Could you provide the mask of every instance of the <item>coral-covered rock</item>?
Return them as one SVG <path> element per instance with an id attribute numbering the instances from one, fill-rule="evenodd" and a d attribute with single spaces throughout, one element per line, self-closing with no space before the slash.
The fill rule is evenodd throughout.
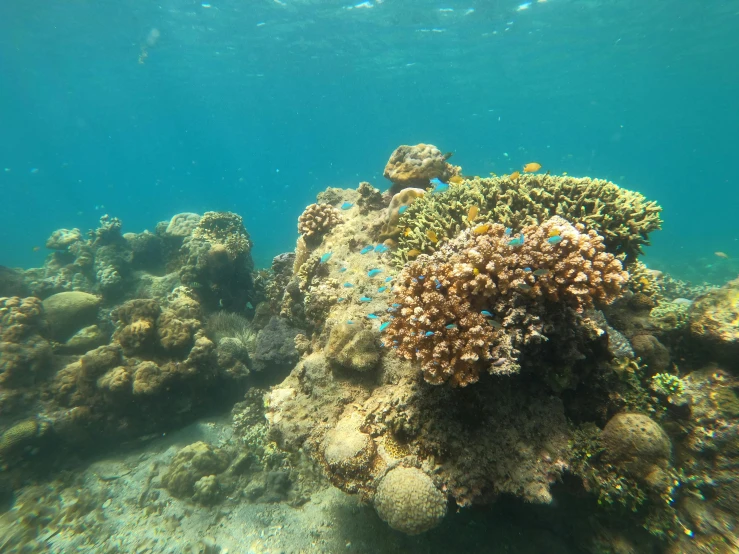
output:
<path id="1" fill-rule="evenodd" d="M 428 187 L 430 178 L 438 178 L 445 182 L 452 176 L 457 174 L 459 170 L 447 162 L 447 158 L 436 146 L 428 144 L 418 144 L 413 146 L 405 145 L 398 147 L 391 155 L 385 167 L 383 175 L 392 182 L 390 191 L 394 193 L 404 188 L 415 187 Z"/>
<path id="2" fill-rule="evenodd" d="M 385 333 L 384 344 L 407 359 L 421 361 L 425 380 L 436 385 L 445 382 L 463 386 L 476 381 L 481 369 L 497 374 L 510 374 L 519 370 L 518 357 L 523 346 L 545 340 L 546 329 L 553 326 L 552 314 L 568 309 L 581 313 L 598 302 L 608 304 L 620 295 L 628 277 L 618 260 L 604 251 L 603 238 L 591 230 L 586 234 L 581 226 L 574 226 L 560 217 L 553 217 L 541 225 L 525 227 L 514 236 L 501 225 L 485 223 L 464 232 L 433 255 L 407 264 L 396 280 L 395 302 L 399 306 Z"/>
<path id="3" fill-rule="evenodd" d="M 73 244 L 83 240 L 82 234 L 80 230 L 76 228 L 72 229 L 61 229 L 55 230 L 47 240 L 45 245 L 47 249 L 58 250 L 66 250 Z"/>
<path id="4" fill-rule="evenodd" d="M 408 467 L 396 467 L 388 472 L 381 480 L 374 499 L 374 505 L 379 516 L 393 528 L 410 535 L 420 534 L 433 528 L 439 524 L 446 514 L 446 498 L 437 488 L 429 477 L 422 471 L 416 468 Z"/>
<path id="5" fill-rule="evenodd" d="M 2 297 L 0 301 L 0 387 L 13 388 L 32 384 L 40 373 L 51 363 L 52 351 L 48 342 L 41 337 L 39 333 L 43 328 L 43 309 L 41 301 L 37 298 Z"/>
<path id="6" fill-rule="evenodd" d="M 689 314 L 689 320 L 691 335 L 705 343 L 709 347 L 718 349 L 718 353 L 733 359 L 735 364 L 739 357 L 739 279 L 735 279 L 722 287 L 711 291 L 695 300 L 690 307 Z"/>
<path id="7" fill-rule="evenodd" d="M 358 325 L 351 325 L 344 323 L 332 328 L 326 348 L 326 353 L 331 360 L 347 368 L 362 372 L 368 371 L 376 367 L 380 359 L 379 346 L 379 336 L 376 332 L 365 329 Z"/>
<path id="8" fill-rule="evenodd" d="M 326 233 L 341 222 L 341 218 L 338 211 L 332 206 L 328 204 L 311 204 L 305 208 L 298 221 L 298 231 L 308 245 L 314 246 L 318 245 Z"/>
<path id="9" fill-rule="evenodd" d="M 283 318 L 277 317 L 272 317 L 266 327 L 260 331 L 257 337 L 255 351 L 253 357 L 256 369 L 263 370 L 270 367 L 278 369 L 293 365 L 298 359 L 298 353 L 295 347 L 295 338 L 300 331 Z"/>
<path id="10" fill-rule="evenodd" d="M 219 487 L 217 475 L 223 473 L 228 467 L 230 463 L 230 455 L 222 449 L 215 448 L 201 441 L 194 443 L 183 448 L 175 455 L 161 481 L 162 485 L 173 496 L 208 505 L 218 502 L 222 497 L 223 492 Z"/>
<path id="11" fill-rule="evenodd" d="M 101 300 L 98 296 L 78 291 L 56 293 L 45 299 L 43 305 L 46 321 L 49 327 L 50 336 L 56 340 L 62 342 L 68 339 L 83 327 L 94 323 Z"/>
<path id="12" fill-rule="evenodd" d="M 331 471 L 349 478 L 367 470 L 372 459 L 375 454 L 375 446 L 373 440 L 368 434 L 361 432 L 362 417 L 354 413 L 339 420 L 335 428 L 327 433 L 324 443 L 323 452 L 323 458 Z"/>
<path id="13" fill-rule="evenodd" d="M 665 372 L 669 367 L 670 361 L 670 352 L 657 338 L 652 335 L 646 334 L 640 334 L 632 338 L 631 343 L 635 353 L 647 366 L 652 374 Z"/>

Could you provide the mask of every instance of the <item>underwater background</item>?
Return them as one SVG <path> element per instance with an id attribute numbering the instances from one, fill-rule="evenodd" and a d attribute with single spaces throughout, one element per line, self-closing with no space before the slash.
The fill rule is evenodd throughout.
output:
<path id="1" fill-rule="evenodd" d="M 397 144 L 431 143 L 456 154 L 453 161 L 468 174 L 508 173 L 535 159 L 553 173 L 605 178 L 657 200 L 664 208 L 664 229 L 654 237 L 645 262 L 682 278 L 719 284 L 736 275 L 739 233 L 735 220 L 739 199 L 734 172 L 739 88 L 739 9 L 735 2 L 666 2 L 554 0 L 522 4 L 518 1 L 369 1 L 354 5 L 345 1 L 164 1 L 151 4 L 126 0 L 93 2 L 3 2 L 0 8 L 0 176 L 0 240 L 3 265 L 40 266 L 46 253 L 35 250 L 55 227 L 93 227 L 104 212 L 121 218 L 127 231 L 139 231 L 180 211 L 232 210 L 242 214 L 253 241 L 257 267 L 294 245 L 296 216 L 325 186 L 348 186 L 365 179 L 384 190 L 387 185 L 379 171 Z"/>

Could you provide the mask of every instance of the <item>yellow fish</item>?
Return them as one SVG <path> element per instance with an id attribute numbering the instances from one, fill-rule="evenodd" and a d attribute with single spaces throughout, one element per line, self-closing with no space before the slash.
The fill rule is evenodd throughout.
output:
<path id="1" fill-rule="evenodd" d="M 427 230 L 425 234 L 433 243 L 437 243 L 439 239 L 436 233 L 432 230 Z"/>
<path id="2" fill-rule="evenodd" d="M 421 251 L 417 249 L 410 249 L 407 254 L 408 258 L 415 258 L 422 253 L 421 252 Z"/>
<path id="3" fill-rule="evenodd" d="M 562 173 L 563 176 L 567 176 L 568 175 L 568 171 L 567 173 L 566 171 Z"/>
<path id="4" fill-rule="evenodd" d="M 473 275 L 478 276 L 480 272 L 478 268 L 473 268 Z"/>
<path id="5" fill-rule="evenodd" d="M 532 162 L 525 165 L 524 164 L 523 171 L 526 173 L 530 173 L 539 171 L 542 167 L 540 163 Z"/>
<path id="6" fill-rule="evenodd" d="M 555 227 L 550 230 L 548 234 L 548 237 L 559 236 L 560 234 L 560 229 Z"/>
<path id="7" fill-rule="evenodd" d="M 493 177 L 497 177 L 497 174 L 494 172 L 490 172 L 490 176 Z"/>
<path id="8" fill-rule="evenodd" d="M 450 177 L 448 181 L 450 183 L 456 185 L 462 184 L 464 182 L 464 178 L 458 175 L 453 175 L 455 176 Z"/>
<path id="9" fill-rule="evenodd" d="M 39 246 L 35 246 L 32 248 L 33 252 L 37 252 L 41 250 L 41 247 Z"/>
<path id="10" fill-rule="evenodd" d="M 476 218 L 479 213 L 479 209 L 478 206 L 474 205 L 470 207 L 470 208 L 467 215 L 467 219 L 469 222 L 473 222 Z"/>
<path id="11" fill-rule="evenodd" d="M 520 177 L 520 173 L 519 171 L 515 171 L 509 175 L 509 179 L 512 180 L 516 180 Z"/>
<path id="12" fill-rule="evenodd" d="M 728 259 L 729 257 L 726 253 L 719 251 L 714 252 L 714 253 L 717 257 L 725 259 Z"/>
<path id="13" fill-rule="evenodd" d="M 482 224 L 477 226 L 473 229 L 473 233 L 476 235 L 480 235 L 486 233 L 490 228 L 490 224 Z"/>
<path id="14" fill-rule="evenodd" d="M 403 234 L 404 234 L 405 238 L 406 237 L 410 235 L 412 231 L 410 227 L 406 227 Z"/>

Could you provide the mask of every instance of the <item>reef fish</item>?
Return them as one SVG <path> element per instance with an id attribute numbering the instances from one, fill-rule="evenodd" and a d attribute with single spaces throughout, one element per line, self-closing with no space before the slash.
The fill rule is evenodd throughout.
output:
<path id="1" fill-rule="evenodd" d="M 468 209 L 467 219 L 470 223 L 474 221 L 477 217 L 479 213 L 479 207 L 475 205 L 474 205 Z"/>
<path id="2" fill-rule="evenodd" d="M 367 275 L 370 277 L 373 277 L 381 273 L 382 271 L 382 269 L 375 268 L 368 271 Z"/>
<path id="3" fill-rule="evenodd" d="M 478 225 L 473 229 L 473 233 L 476 235 L 480 235 L 485 233 L 491 228 L 490 224 L 480 224 L 482 225 Z"/>
<path id="4" fill-rule="evenodd" d="M 340 268 L 339 267 L 339 272 L 343 272 L 347 271 L 348 268 L 345 266 Z"/>
<path id="5" fill-rule="evenodd" d="M 366 245 L 360 252 L 360 254 L 364 255 L 374 250 L 374 247 L 371 245 Z"/>
<path id="6" fill-rule="evenodd" d="M 412 249 L 407 252 L 408 259 L 409 258 L 415 258 L 421 254 L 421 251 L 417 249 Z"/>
<path id="7" fill-rule="evenodd" d="M 351 324 L 350 325 L 354 323 L 352 320 L 347 320 L 347 324 Z"/>
<path id="8" fill-rule="evenodd" d="M 385 329 L 389 326 L 390 322 L 385 322 L 381 324 L 379 328 L 379 331 L 383 331 Z"/>
<path id="9" fill-rule="evenodd" d="M 517 247 L 523 245 L 525 240 L 523 235 L 522 233 L 519 237 L 512 239 L 508 241 L 508 246 L 513 247 Z"/>
<path id="10" fill-rule="evenodd" d="M 358 299 L 362 302 L 370 302 L 372 300 L 371 298 L 366 296 L 363 296 Z"/>
<path id="11" fill-rule="evenodd" d="M 378 292 L 381 293 L 387 290 L 387 288 L 386 286 L 382 286 L 378 288 Z"/>
<path id="12" fill-rule="evenodd" d="M 432 331 L 427 331 L 426 333 L 425 331 L 425 336 L 430 336 L 434 335 L 434 332 Z"/>
<path id="13" fill-rule="evenodd" d="M 713 253 L 718 257 L 724 259 L 728 259 L 729 257 L 727 254 L 721 251 L 717 251 Z"/>
<path id="14" fill-rule="evenodd" d="M 550 273 L 549 269 L 543 268 L 534 271 L 533 274 L 538 277 L 546 276 Z"/>
<path id="15" fill-rule="evenodd" d="M 347 210 L 353 207 L 355 205 L 352 203 L 347 201 L 342 204 L 341 207 L 342 210 Z"/>
<path id="16" fill-rule="evenodd" d="M 331 252 L 327 252 L 321 256 L 320 261 L 321 264 L 324 264 L 329 261 L 332 256 L 333 253 Z"/>
<path id="17" fill-rule="evenodd" d="M 562 241 L 562 237 L 558 235 L 555 235 L 548 238 L 548 242 L 551 244 L 557 244 Z"/>
<path id="18" fill-rule="evenodd" d="M 531 162 L 523 166 L 523 171 L 526 173 L 530 173 L 538 171 L 542 168 L 541 164 L 535 162 Z"/>
<path id="19" fill-rule="evenodd" d="M 398 213 L 401 214 L 402 214 L 408 209 L 408 205 L 403 205 L 398 209 Z"/>
<path id="20" fill-rule="evenodd" d="M 525 283 L 518 283 L 517 287 L 521 290 L 525 292 L 527 292 L 531 290 L 532 288 L 531 286 Z"/>
<path id="21" fill-rule="evenodd" d="M 482 316 L 488 317 L 493 317 L 493 314 L 490 312 L 486 310 L 483 310 L 480 312 Z"/>
<path id="22" fill-rule="evenodd" d="M 458 175 L 453 176 L 449 178 L 449 183 L 456 185 L 460 185 L 460 184 L 464 183 L 465 179 L 462 177 Z"/>
<path id="23" fill-rule="evenodd" d="M 432 230 L 427 230 L 425 234 L 433 243 L 437 243 L 439 239 L 436 233 Z"/>
<path id="24" fill-rule="evenodd" d="M 389 248 L 383 244 L 379 244 L 373 249 L 378 253 L 383 253 L 389 250 Z"/>
<path id="25" fill-rule="evenodd" d="M 444 327 L 447 329 L 456 329 L 457 327 L 457 325 L 452 323 L 450 324 L 448 324 Z"/>
<path id="26" fill-rule="evenodd" d="M 449 189 L 449 185 L 443 182 L 439 178 L 434 178 L 429 180 L 430 184 L 434 186 L 432 193 L 439 193 L 447 191 Z"/>
<path id="27" fill-rule="evenodd" d="M 405 237 L 409 236 L 412 232 L 412 231 L 410 227 L 406 227 L 403 233 L 403 234 Z"/>
<path id="28" fill-rule="evenodd" d="M 493 328 L 498 329 L 502 328 L 502 324 L 498 321 L 494 319 L 489 319 L 488 322 Z"/>
<path id="29" fill-rule="evenodd" d="M 515 171 L 509 175 L 509 179 L 512 180 L 516 180 L 520 177 L 520 173 L 519 171 Z"/>
<path id="30" fill-rule="evenodd" d="M 505 228 L 505 234 L 506 236 L 510 236 L 512 233 L 512 229 L 510 228 Z"/>
<path id="31" fill-rule="evenodd" d="M 386 283 L 392 281 L 393 279 L 393 277 L 389 276 L 385 278 L 385 281 Z"/>
<path id="32" fill-rule="evenodd" d="M 375 314 L 371 313 L 369 315 L 368 313 L 366 317 L 370 319 L 377 319 L 380 317 Z"/>
<path id="33" fill-rule="evenodd" d="M 352 283 L 346 282 L 342 285 L 346 288 L 350 288 L 354 286 Z"/>

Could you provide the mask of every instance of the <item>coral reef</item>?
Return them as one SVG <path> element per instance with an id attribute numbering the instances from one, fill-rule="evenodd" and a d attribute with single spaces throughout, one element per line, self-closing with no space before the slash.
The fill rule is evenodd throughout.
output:
<path id="1" fill-rule="evenodd" d="M 189 499 L 196 503 L 207 505 L 213 505 L 223 498 L 224 491 L 219 480 L 219 475 L 228 469 L 231 459 L 228 453 L 222 449 L 214 448 L 201 441 L 189 445 L 181 449 L 174 457 L 169 467 L 161 480 L 161 484 L 172 496 Z"/>
<path id="2" fill-rule="evenodd" d="M 391 181 L 390 192 L 395 193 L 404 188 L 415 187 L 428 187 L 430 178 L 438 178 L 445 182 L 451 177 L 458 174 L 460 169 L 448 163 L 446 158 L 436 146 L 428 144 L 418 144 L 413 146 L 403 145 L 398 147 L 391 155 L 386 165 L 383 173 L 384 177 Z"/>
<path id="3" fill-rule="evenodd" d="M 338 211 L 329 204 L 310 204 L 305 209 L 298 219 L 298 232 L 308 245 L 315 246 L 319 244 L 326 233 L 342 221 Z"/>
<path id="4" fill-rule="evenodd" d="M 39 298 L 0 297 L 0 414 L 9 410 L 5 403 L 12 403 L 11 395 L 7 390 L 32 385 L 48 366 L 52 356 L 51 345 L 39 334 L 43 329 L 43 307 Z"/>
<path id="5" fill-rule="evenodd" d="M 508 374 L 518 371 L 520 350 L 527 344 L 545 340 L 547 329 L 553 322 L 550 312 L 568 308 L 580 313 L 593 306 L 594 302 L 610 303 L 620 295 L 628 276 L 617 259 L 604 251 L 603 239 L 591 230 L 587 234 L 557 216 L 539 225 L 524 227 L 516 238 L 511 236 L 501 224 L 484 224 L 464 232 L 430 257 L 423 257 L 406 265 L 397 280 L 395 295 L 396 306 L 395 315 L 385 333 L 384 345 L 393 348 L 406 359 L 421 361 L 425 381 L 436 384 L 444 382 L 463 386 L 476 381 L 482 368 L 496 374 Z"/>
<path id="6" fill-rule="evenodd" d="M 395 238 L 401 231 L 398 225 L 400 215 L 418 198 L 422 197 L 425 193 L 425 189 L 415 188 L 406 188 L 394 194 L 387 209 L 386 219 L 382 231 L 381 238 Z"/>
<path id="7" fill-rule="evenodd" d="M 722 287 L 711 291 L 695 300 L 692 304 L 689 311 L 689 327 L 692 336 L 716 349 L 718 355 L 731 359 L 735 366 L 739 357 L 739 279 L 735 279 Z"/>
<path id="8" fill-rule="evenodd" d="M 556 214 L 575 224 L 579 223 L 603 236 L 606 250 L 615 255 L 625 254 L 627 261 L 634 259 L 648 243 L 648 234 L 661 228 L 660 207 L 637 192 L 629 191 L 605 180 L 528 174 L 514 179 L 502 177 L 469 180 L 440 194 L 428 194 L 411 205 L 400 217 L 399 227 L 411 229 L 398 238 L 399 245 L 395 256 L 398 263 L 405 263 L 409 250 L 431 253 L 439 246 L 427 236 L 432 230 L 441 243 L 473 224 L 467 219 L 472 207 L 480 209 L 475 221 L 499 223 L 517 232 L 523 227 L 542 223 Z"/>

